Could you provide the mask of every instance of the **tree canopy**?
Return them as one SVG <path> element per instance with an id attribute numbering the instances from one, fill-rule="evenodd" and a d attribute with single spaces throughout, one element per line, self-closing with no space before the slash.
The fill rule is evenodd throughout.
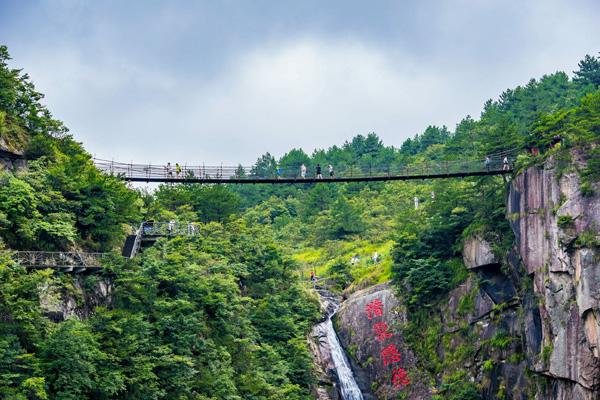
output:
<path id="1" fill-rule="evenodd" d="M 0 171 L 0 249 L 39 250 L 105 251 L 112 254 L 100 274 L 76 276 L 50 271 L 28 271 L 0 252 L 0 397 L 20 399 L 308 399 L 315 379 L 306 334 L 320 318 L 317 294 L 306 286 L 310 270 L 332 281 L 332 291 L 348 291 L 391 280 L 405 300 L 409 325 L 406 338 L 418 349 L 428 346 L 423 325 L 436 305 L 468 276 L 460 256 L 464 238 L 474 233 L 485 236 L 496 250 L 507 250 L 513 238 L 506 219 L 504 181 L 499 176 L 459 180 L 385 183 L 309 184 L 294 186 L 162 185 L 153 191 L 129 189 L 124 183 L 97 170 L 84 149 L 41 103 L 42 96 L 22 71 L 9 68 L 7 48 L 0 47 L 0 144 L 26 153 L 27 169 Z M 430 125 L 398 146 L 386 146 L 375 132 L 357 135 L 347 142 L 309 153 L 295 148 L 278 158 L 268 153 L 259 157 L 249 173 L 274 177 L 278 170 L 295 176 L 303 163 L 308 169 L 332 164 L 336 171 L 369 171 L 391 165 L 418 166 L 425 162 L 452 161 L 466 156 L 481 157 L 514 148 L 519 153 L 518 169 L 541 162 L 550 155 L 566 158 L 575 149 L 586 155 L 587 165 L 579 171 L 589 195 L 600 178 L 600 122 L 599 59 L 586 55 L 572 79 L 561 71 L 504 91 L 497 100 L 486 101 L 479 119 L 467 115 L 454 129 Z M 117 256 L 125 238 L 143 220 L 196 223 L 200 233 L 192 237 L 162 238 L 131 261 Z M 477 398 L 477 391 L 457 375 L 444 380 L 442 387 L 452 398 Z M 66 311 L 57 306 L 67 297 L 74 306 Z M 541 150 L 537 156 L 525 152 L 533 145 Z"/>

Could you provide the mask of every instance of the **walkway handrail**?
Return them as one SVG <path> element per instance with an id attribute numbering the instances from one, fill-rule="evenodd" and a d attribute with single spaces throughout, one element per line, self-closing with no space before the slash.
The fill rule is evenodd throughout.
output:
<path id="1" fill-rule="evenodd" d="M 110 253 L 88 252 L 28 251 L 6 250 L 0 250 L 0 254 L 7 254 L 15 261 L 27 268 L 33 268 L 84 269 L 97 269 L 102 268 L 102 261 L 111 255 Z M 144 238 L 151 238 L 178 236 L 195 236 L 200 234 L 200 230 L 198 224 L 194 223 L 185 223 L 173 221 L 163 222 L 143 221 L 140 225 L 136 233 L 132 251 L 129 258 L 134 258 L 141 246 Z"/>

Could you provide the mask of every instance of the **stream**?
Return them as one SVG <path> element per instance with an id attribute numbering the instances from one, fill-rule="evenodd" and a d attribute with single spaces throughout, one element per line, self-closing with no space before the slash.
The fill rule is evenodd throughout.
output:
<path id="1" fill-rule="evenodd" d="M 329 293 L 320 293 L 322 300 L 327 306 L 327 312 L 328 316 L 326 320 L 315 327 L 319 331 L 324 332 L 330 349 L 331 357 L 339 382 L 339 389 L 343 400 L 364 400 L 363 396 L 354 376 L 347 357 L 340 343 L 331 319 L 337 311 L 339 306 L 336 300 L 332 298 Z"/>

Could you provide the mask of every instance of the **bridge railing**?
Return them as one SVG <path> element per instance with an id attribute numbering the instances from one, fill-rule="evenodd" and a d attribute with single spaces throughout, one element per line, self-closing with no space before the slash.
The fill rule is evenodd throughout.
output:
<path id="1" fill-rule="evenodd" d="M 141 237 L 156 236 L 195 236 L 200 234 L 200 232 L 198 224 L 192 223 L 186 223 L 173 221 L 169 222 L 158 222 L 146 221 L 141 224 Z"/>
<path id="2" fill-rule="evenodd" d="M 482 159 L 439 161 L 431 161 L 426 163 L 405 165 L 400 164 L 378 165 L 362 162 L 334 166 L 334 172 L 331 176 L 327 165 L 321 165 L 321 177 L 317 176 L 316 166 L 309 166 L 303 178 L 300 165 L 260 170 L 255 167 L 241 166 L 190 166 L 184 165 L 176 166 L 144 164 L 129 164 L 97 159 L 94 160 L 96 167 L 105 172 L 125 180 L 154 181 L 220 181 L 226 182 L 230 180 L 243 181 L 243 180 L 254 181 L 280 179 L 290 179 L 300 181 L 304 178 L 311 179 L 351 178 L 398 177 L 411 177 L 482 172 L 495 172 L 511 169 L 514 158 L 509 156 L 508 164 L 503 163 L 503 156 L 491 157 L 487 163 Z"/>
<path id="3" fill-rule="evenodd" d="M 110 254 L 104 253 L 63 252 L 26 251 L 11 251 L 7 252 L 14 261 L 27 268 L 54 268 L 61 269 L 78 268 L 91 269 L 102 268 L 104 260 L 108 258 Z"/>

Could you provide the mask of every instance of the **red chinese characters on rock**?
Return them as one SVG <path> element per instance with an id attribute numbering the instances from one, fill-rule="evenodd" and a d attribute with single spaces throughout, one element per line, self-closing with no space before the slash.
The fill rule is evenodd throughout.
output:
<path id="1" fill-rule="evenodd" d="M 407 373 L 403 368 L 397 367 L 392 372 L 392 383 L 395 388 L 400 388 L 409 384 L 410 382 Z"/>
<path id="2" fill-rule="evenodd" d="M 382 350 L 381 351 L 380 353 L 382 357 L 384 365 L 385 366 L 392 363 L 396 363 L 401 361 L 401 355 L 397 348 L 396 348 L 395 344 L 390 344 Z"/>
<path id="3" fill-rule="evenodd" d="M 383 348 L 380 352 L 384 367 L 401 361 L 401 354 L 396 345 L 392 343 Z M 402 367 L 397 367 L 392 370 L 392 384 L 394 388 L 399 389 L 409 384 L 410 383 L 407 372 Z M 393 334 L 389 332 L 387 323 L 380 321 L 373 324 L 372 329 L 377 340 L 383 344 L 387 339 L 393 338 Z M 369 320 L 373 320 L 374 318 L 383 317 L 383 304 L 380 299 L 376 299 L 365 305 L 365 311 Z"/>
<path id="4" fill-rule="evenodd" d="M 386 323 L 384 322 L 378 322 L 373 325 L 373 331 L 380 342 L 382 342 L 389 338 L 393 337 L 392 333 L 388 332 L 388 327 Z"/>
<path id="5" fill-rule="evenodd" d="M 376 299 L 366 305 L 365 308 L 367 315 L 367 317 L 370 321 L 374 318 L 383 316 L 383 303 L 378 299 Z"/>

